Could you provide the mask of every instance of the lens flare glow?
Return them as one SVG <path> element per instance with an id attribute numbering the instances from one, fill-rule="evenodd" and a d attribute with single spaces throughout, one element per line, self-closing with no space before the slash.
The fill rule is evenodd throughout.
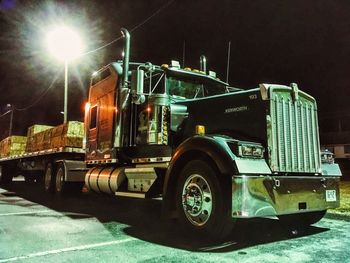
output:
<path id="1" fill-rule="evenodd" d="M 81 54 L 84 50 L 82 42 L 78 34 L 72 29 L 66 26 L 61 26 L 56 28 L 49 32 L 47 36 L 47 42 L 50 53 L 55 57 L 60 60 L 71 60 L 75 58 Z"/>

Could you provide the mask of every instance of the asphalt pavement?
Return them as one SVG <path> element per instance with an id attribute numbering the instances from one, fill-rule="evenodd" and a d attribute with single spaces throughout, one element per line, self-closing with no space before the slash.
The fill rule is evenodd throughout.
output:
<path id="1" fill-rule="evenodd" d="M 90 193 L 77 194 L 61 197 L 44 193 L 40 185 L 26 183 L 22 181 L 16 181 L 9 187 L 0 188 L 0 262 L 140 262 L 280 262 L 350 262 L 350 218 L 329 214 L 318 223 L 304 231 L 293 231 L 285 229 L 278 220 L 268 219 L 261 219 L 240 221 L 228 239 L 220 243 L 213 242 L 188 233 L 174 220 L 161 219 L 161 201 L 118 198 Z"/>

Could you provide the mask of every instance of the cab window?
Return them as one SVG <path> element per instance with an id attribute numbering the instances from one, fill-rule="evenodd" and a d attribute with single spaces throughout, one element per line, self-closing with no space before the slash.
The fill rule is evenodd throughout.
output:
<path id="1" fill-rule="evenodd" d="M 90 123 L 89 128 L 90 130 L 96 128 L 97 126 L 97 106 L 95 106 L 91 108 L 90 113 Z"/>
<path id="2" fill-rule="evenodd" d="M 192 99 L 199 98 L 216 95 L 227 93 L 227 90 L 225 86 L 214 82 L 212 83 L 206 82 L 208 83 L 201 82 L 197 80 L 182 79 L 173 77 L 169 77 L 166 82 L 169 95 L 175 96 L 187 99 Z"/>
<path id="3" fill-rule="evenodd" d="M 106 68 L 106 69 L 98 73 L 92 77 L 91 82 L 91 86 L 92 86 L 103 80 L 108 78 L 111 74 L 111 72 L 109 68 Z"/>

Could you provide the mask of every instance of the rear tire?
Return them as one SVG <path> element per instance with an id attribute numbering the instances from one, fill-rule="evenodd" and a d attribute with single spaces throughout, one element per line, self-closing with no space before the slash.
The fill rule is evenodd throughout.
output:
<path id="1" fill-rule="evenodd" d="M 224 183 L 217 175 L 216 169 L 207 163 L 201 160 L 192 160 L 183 169 L 180 175 L 176 191 L 176 205 L 180 220 L 190 230 L 197 234 L 201 234 L 216 239 L 221 239 L 226 237 L 232 230 L 234 221 L 231 217 L 231 197 L 230 193 L 231 186 L 228 182 Z"/>
<path id="2" fill-rule="evenodd" d="M 67 184 L 65 180 L 66 175 L 66 171 L 65 166 L 61 161 L 57 166 L 56 172 L 56 176 L 55 191 L 57 194 L 61 194 L 65 192 L 66 192 Z"/>
<path id="3" fill-rule="evenodd" d="M 53 164 L 50 162 L 48 163 L 47 164 L 45 169 L 44 182 L 44 188 L 46 192 L 53 193 L 55 188 L 55 173 Z"/>
<path id="4" fill-rule="evenodd" d="M 85 182 L 67 181 L 69 174 L 67 174 L 67 168 L 64 162 L 59 162 L 57 165 L 56 173 L 55 178 L 55 190 L 56 194 L 60 196 L 68 194 L 75 194 L 81 192 L 83 186 Z"/>

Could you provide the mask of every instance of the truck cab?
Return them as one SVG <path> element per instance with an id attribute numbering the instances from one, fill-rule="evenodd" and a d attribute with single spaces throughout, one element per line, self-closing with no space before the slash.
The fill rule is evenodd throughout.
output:
<path id="1" fill-rule="evenodd" d="M 198 99 L 216 95 L 225 94 L 239 90 L 230 87 L 225 83 L 212 76 L 199 71 L 193 71 L 189 69 L 180 69 L 177 62 L 173 61 L 171 65 L 154 66 L 149 63 L 144 64 L 138 63 L 133 64 L 136 68 L 132 73 L 132 78 L 127 91 L 119 88 L 122 69 L 122 63 L 115 62 L 108 65 L 92 76 L 89 95 L 89 100 L 86 106 L 87 161 L 93 163 L 110 163 L 134 161 L 138 158 L 171 158 L 172 150 L 187 138 L 195 134 L 195 127 L 184 130 L 188 114 L 187 107 Z M 131 90 L 135 82 L 142 87 L 142 94 L 135 94 L 137 87 Z M 143 102 L 138 104 L 132 103 L 136 96 L 142 97 Z M 117 127 L 115 123 L 118 119 L 123 128 Z"/>
<path id="2" fill-rule="evenodd" d="M 92 76 L 85 117 L 86 137 L 86 162 L 90 169 L 85 178 L 85 183 L 91 190 L 123 196 L 147 198 L 162 197 L 165 214 L 178 217 L 193 231 L 206 232 L 211 236 L 219 237 L 228 234 L 236 218 L 267 217 L 276 216 L 282 219 L 291 215 L 297 215 L 299 224 L 312 224 L 321 219 L 328 208 L 339 207 L 339 180 L 341 173 L 336 163 L 321 164 L 316 103 L 315 98 L 300 90 L 294 82 L 289 86 L 270 84 L 260 84 L 257 88 L 246 90 L 234 88 L 216 78 L 215 72 L 206 72 L 206 65 L 202 63 L 199 71 L 181 67 L 175 60 L 168 65 L 157 66 L 150 63 L 129 63 L 130 35 L 123 29 L 125 55 L 123 61 L 111 63 Z"/>

